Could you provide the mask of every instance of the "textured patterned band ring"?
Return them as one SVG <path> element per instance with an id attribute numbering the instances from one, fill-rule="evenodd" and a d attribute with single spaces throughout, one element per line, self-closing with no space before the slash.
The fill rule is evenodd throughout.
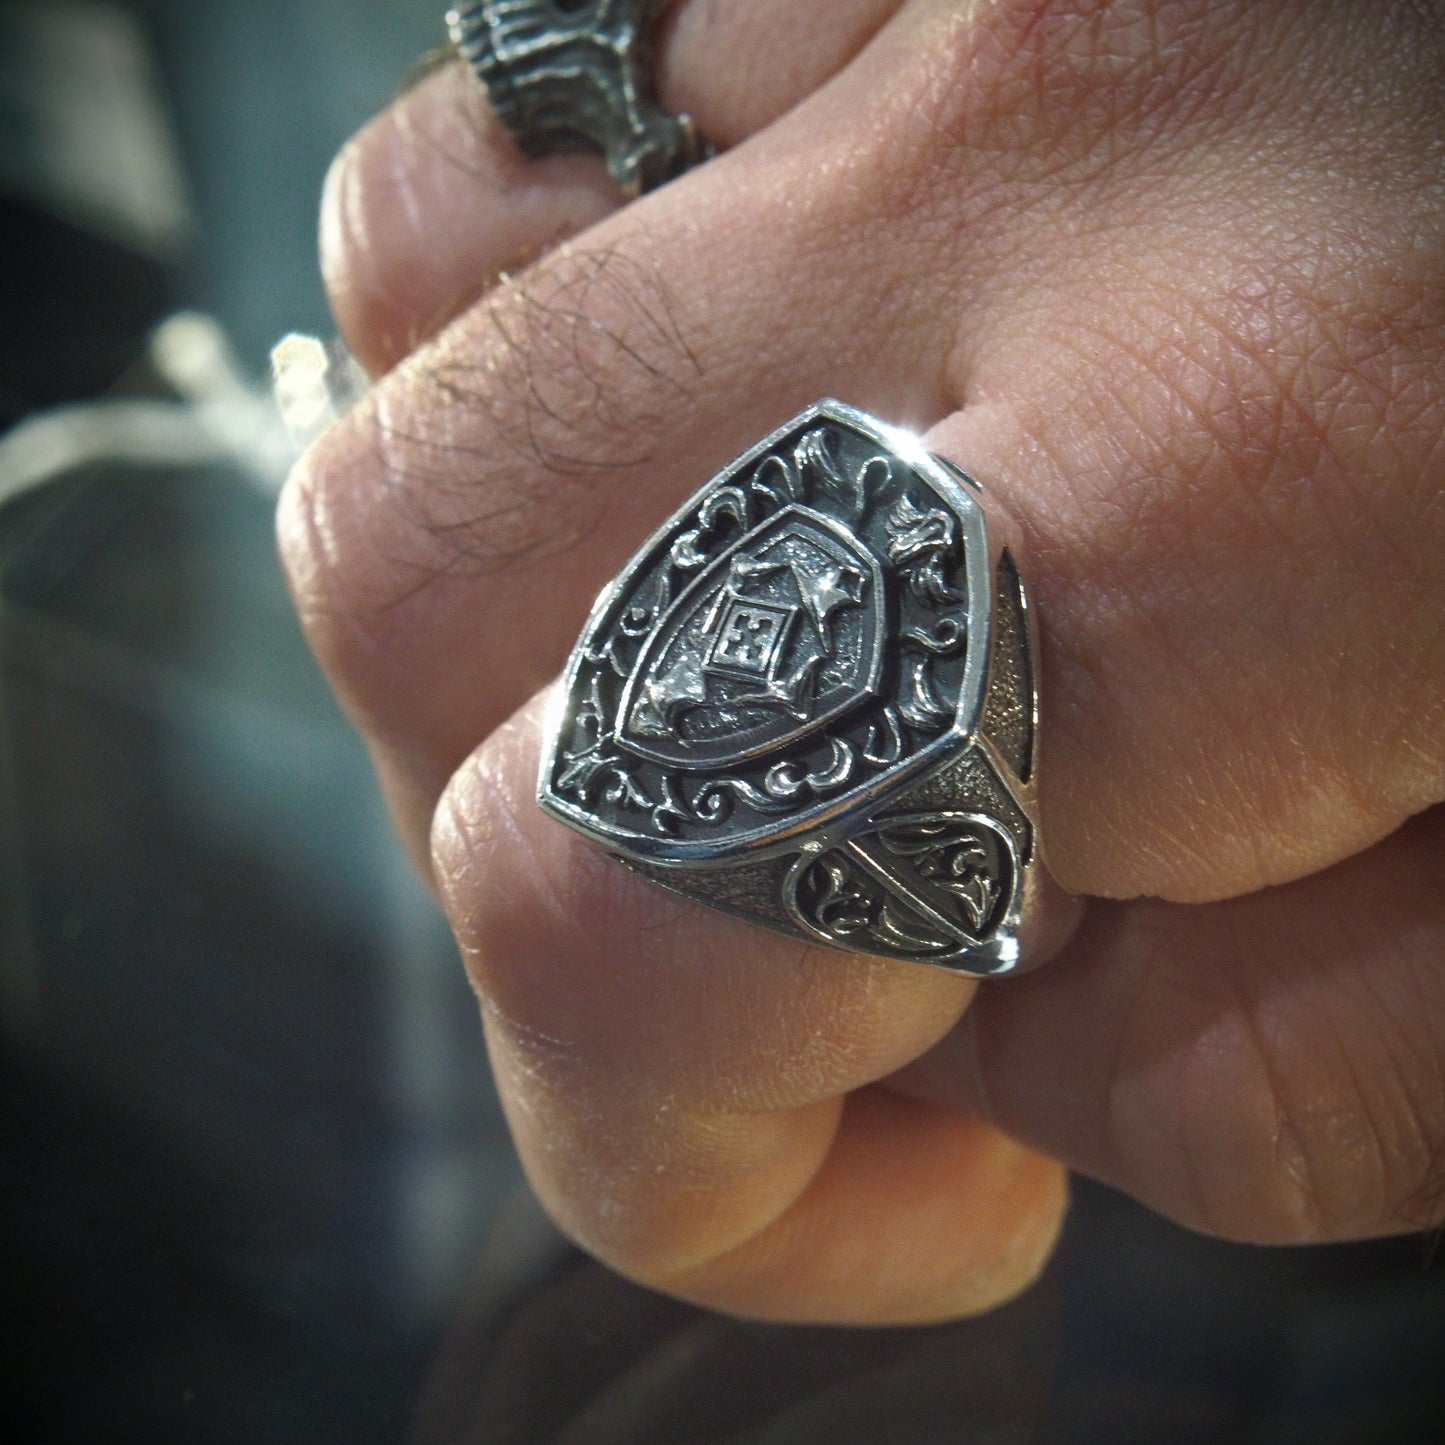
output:
<path id="1" fill-rule="evenodd" d="M 452 42 L 485 86 L 493 111 L 525 155 L 537 157 L 556 150 L 592 149 L 602 153 L 619 188 L 630 198 L 660 185 L 712 154 L 686 116 L 668 116 L 656 103 L 651 77 L 654 23 L 667 0 L 466 0 L 448 12 L 446 22 Z"/>
<path id="2" fill-rule="evenodd" d="M 570 660 L 549 726 L 538 789 L 541 806 L 659 884 L 783 933 L 853 951 L 917 960 L 980 976 L 1001 976 L 1041 962 L 1067 938 L 1078 908 L 1045 871 L 1036 810 L 1037 706 L 1035 629 L 1018 568 L 1018 532 L 976 481 L 908 435 L 840 402 L 821 401 L 726 467 L 652 535 L 597 602 Z"/>

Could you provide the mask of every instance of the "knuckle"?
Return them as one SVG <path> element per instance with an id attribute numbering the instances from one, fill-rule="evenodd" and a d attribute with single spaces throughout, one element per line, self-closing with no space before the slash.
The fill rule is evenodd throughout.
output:
<path id="1" fill-rule="evenodd" d="M 405 591 L 396 570 L 397 554 L 389 551 L 377 523 L 375 492 L 385 492 L 389 479 L 368 400 L 334 424 L 297 463 L 282 492 L 276 515 L 279 549 L 296 610 L 311 649 L 343 701 L 362 726 L 383 730 L 370 705 L 387 697 L 391 679 L 379 666 L 392 607 Z"/>
<path id="2" fill-rule="evenodd" d="M 313 444 L 293 469 L 282 492 L 277 511 L 278 542 L 285 572 L 302 624 L 324 664 L 328 662 L 329 640 L 338 637 L 343 620 L 355 609 L 354 549 L 349 539 L 353 523 L 344 485 L 337 484 L 356 462 L 355 440 L 357 428 L 345 417 Z"/>
<path id="3" fill-rule="evenodd" d="M 323 187 L 319 236 L 322 273 L 333 314 L 359 357 L 377 374 L 385 371 L 439 326 L 476 288 L 473 279 L 456 269 L 454 243 L 468 215 L 489 192 L 501 191 L 525 163 L 512 147 L 493 144 L 496 128 L 481 87 L 458 65 L 448 65 L 422 78 L 351 138 L 332 161 Z M 461 189 L 465 194 L 465 210 L 441 209 Z M 471 238 L 473 252 L 486 255 L 485 238 Z"/>
<path id="4" fill-rule="evenodd" d="M 375 419 L 377 462 L 396 531 L 417 549 L 424 569 L 451 575 L 483 574 L 570 548 L 593 527 L 613 483 L 647 465 L 690 395 L 699 367 L 681 331 L 675 302 L 647 256 L 646 239 L 597 250 L 562 249 L 520 277 L 505 277 L 434 343 L 413 357 L 380 391 Z"/>
<path id="5" fill-rule="evenodd" d="M 480 301 L 469 319 L 421 360 L 420 372 L 443 405 L 482 406 L 497 450 L 564 473 L 587 474 L 646 461 L 645 447 L 663 433 L 677 406 L 690 400 L 699 365 L 680 328 L 681 305 L 653 260 L 647 234 L 640 229 L 608 244 L 585 248 L 566 245 L 546 261 L 517 276 L 507 276 Z"/>

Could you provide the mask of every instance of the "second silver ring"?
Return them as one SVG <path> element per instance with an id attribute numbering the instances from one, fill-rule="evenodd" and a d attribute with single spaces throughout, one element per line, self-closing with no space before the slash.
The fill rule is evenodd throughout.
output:
<path id="1" fill-rule="evenodd" d="M 464 0 L 448 12 L 446 22 L 452 42 L 485 87 L 494 113 L 525 156 L 537 157 L 558 150 L 594 150 L 602 154 L 623 196 L 632 197 L 659 186 L 713 154 L 688 117 L 667 115 L 657 103 L 653 78 L 655 27 L 666 0 L 581 0 L 567 5 L 557 0 Z"/>

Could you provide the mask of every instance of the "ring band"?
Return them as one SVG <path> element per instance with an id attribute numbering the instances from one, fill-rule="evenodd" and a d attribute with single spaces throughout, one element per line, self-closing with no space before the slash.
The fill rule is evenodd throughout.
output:
<path id="1" fill-rule="evenodd" d="M 1000 976 L 1040 963 L 1068 937 L 1078 910 L 1044 868 L 1037 810 L 1037 654 L 1033 620 L 1018 570 L 1019 532 L 975 480 L 909 435 L 837 401 L 820 401 L 724 468 L 651 536 L 599 599 L 572 654 L 549 721 L 537 796 L 542 807 L 647 876 L 683 894 L 797 938 L 858 952 L 916 960 L 979 976 Z"/>
<path id="2" fill-rule="evenodd" d="M 665 0 L 585 0 L 566 6 L 555 0 L 466 0 L 447 12 L 446 23 L 452 42 L 486 88 L 492 109 L 524 155 L 535 158 L 557 150 L 591 149 L 601 153 L 616 184 L 629 199 L 664 183 L 713 153 L 687 116 L 670 116 L 657 105 L 651 78 L 654 24 Z"/>

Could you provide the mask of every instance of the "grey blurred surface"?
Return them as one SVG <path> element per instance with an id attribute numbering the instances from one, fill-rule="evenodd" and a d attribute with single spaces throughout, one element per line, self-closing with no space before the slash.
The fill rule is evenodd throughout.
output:
<path id="1" fill-rule="evenodd" d="M 289 329 L 324 332 L 329 325 L 316 266 L 316 219 L 321 182 L 331 158 L 352 131 L 390 100 L 413 61 L 445 39 L 441 7 L 410 0 L 151 0 L 140 7 L 149 17 L 177 119 L 183 155 L 202 223 L 185 270 L 187 298 L 222 318 L 244 362 L 261 371 L 271 346 Z"/>
<path id="2" fill-rule="evenodd" d="M 229 452 L 226 426 L 180 424 L 206 406 L 228 407 L 253 441 L 269 349 L 291 327 L 327 330 L 313 243 L 319 186 L 334 149 L 391 95 L 410 58 L 439 38 L 439 16 L 418 7 L 357 3 L 27 3 L 0 6 L 0 219 L 17 259 L 0 280 L 1 424 L 19 422 L 0 445 L 0 700 L 0 997 L 4 1053 L 3 1149 L 10 1291 L 27 1325 L 5 1413 L 27 1439 L 399 1439 L 434 1337 L 519 1177 L 491 1091 L 473 1005 L 444 925 L 395 844 L 361 748 L 305 653 L 276 562 L 270 510 L 286 462 L 275 447 Z M 218 322 L 168 326 L 173 365 L 159 365 L 153 329 L 182 304 Z M 234 352 L 235 376 L 192 377 L 212 332 Z M 17 467 L 25 487 L 79 434 L 88 438 L 47 485 L 12 496 Z"/>

